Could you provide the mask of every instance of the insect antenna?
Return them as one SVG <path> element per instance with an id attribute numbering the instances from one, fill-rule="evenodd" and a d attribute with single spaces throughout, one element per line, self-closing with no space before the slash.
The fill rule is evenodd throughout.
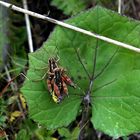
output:
<path id="1" fill-rule="evenodd" d="M 12 80 L 8 81 L 7 85 L 3 88 L 5 89 L 1 89 L 3 90 L 0 92 L 0 97 L 6 92 L 9 86 L 15 79 L 21 75 L 27 79 L 28 80 L 30 79 L 28 78 L 22 73 L 20 73 L 20 74 L 10 79 Z"/>
<path id="2" fill-rule="evenodd" d="M 39 70 L 45 70 L 46 71 L 42 77 L 40 79 L 32 80 L 34 82 L 38 82 L 43 80 L 43 78 L 44 80 L 48 72 L 48 67 L 49 69 L 48 63 L 46 64 L 46 63 L 45 59 L 41 59 L 44 63 L 45 61 L 45 65 L 46 65 L 48 65 L 47 66 L 39 68 L 35 68 L 33 69 L 38 71 Z M 48 48 L 43 47 L 45 55 L 46 54 L 48 54 L 49 58 L 48 56 L 48 60 L 49 62 L 50 55 L 47 49 Z M 54 51 L 56 51 L 57 48 L 55 47 Z M 53 57 L 51 58 L 55 59 L 55 57 Z"/>

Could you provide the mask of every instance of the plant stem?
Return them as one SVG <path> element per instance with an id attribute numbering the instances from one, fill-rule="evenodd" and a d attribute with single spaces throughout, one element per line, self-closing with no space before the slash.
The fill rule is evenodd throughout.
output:
<path id="1" fill-rule="evenodd" d="M 30 15 L 26 14 L 25 15 L 26 29 L 27 29 L 28 41 L 30 53 L 31 52 L 35 51 L 33 49 L 33 45 L 32 36 L 30 24 L 29 16 Z M 24 9 L 28 10 L 27 0 L 22 0 Z"/>
<path id="2" fill-rule="evenodd" d="M 8 70 L 7 66 L 5 66 L 5 71 L 7 75 L 8 81 L 9 82 L 11 82 L 5 87 L 7 88 L 9 85 L 10 83 L 11 88 L 13 92 L 17 92 L 18 89 L 17 86 L 13 81 L 16 77 L 12 79 Z M 19 99 L 17 99 L 17 103 L 20 111 L 24 113 L 23 114 L 22 116 L 24 120 L 25 118 L 24 112 L 20 103 Z M 4 91 L 6 90 L 5 88 L 3 92 L 6 92 Z M 3 94 L 2 92 L 1 96 Z"/>
<path id="3" fill-rule="evenodd" d="M 10 84 L 12 91 L 17 91 L 17 88 L 14 82 L 13 82 L 9 72 L 7 66 L 5 66 L 5 70 L 7 77 L 8 81 L 11 81 Z"/>
<path id="4" fill-rule="evenodd" d="M 122 0 L 118 0 L 118 13 L 121 14 L 122 12 L 121 13 L 122 9 Z"/>
<path id="5" fill-rule="evenodd" d="M 85 102 L 89 102 L 87 103 L 90 104 L 90 96 L 94 82 L 94 80 L 96 65 L 97 54 L 98 46 L 98 40 L 97 38 L 96 47 L 95 45 L 95 50 L 93 58 L 93 69 L 92 74 L 89 85 L 86 96 L 84 98 Z"/>
<path id="6" fill-rule="evenodd" d="M 84 104 L 82 112 L 82 118 L 80 122 L 80 127 L 81 129 L 79 135 L 79 140 L 83 140 L 86 139 L 86 135 L 85 135 L 87 130 L 86 130 L 85 126 L 86 122 L 91 122 L 89 121 L 91 116 L 91 111 L 90 107 L 91 108 L 90 104 L 91 100 L 90 97 L 91 99 L 91 93 L 94 82 L 94 78 L 96 67 L 97 52 L 98 48 L 98 40 L 97 38 L 96 47 L 95 45 L 95 50 L 93 58 L 93 68 L 92 77 L 91 75 L 89 86 L 86 94 L 83 101 L 83 106 Z M 93 138 L 97 140 L 98 138 L 96 134 L 96 132 L 94 127 L 94 125 L 92 129 L 94 134 L 93 136 L 95 137 Z"/>

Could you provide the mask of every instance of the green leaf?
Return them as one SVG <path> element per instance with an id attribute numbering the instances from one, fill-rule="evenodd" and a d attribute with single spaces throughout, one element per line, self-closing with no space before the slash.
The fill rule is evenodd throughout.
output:
<path id="1" fill-rule="evenodd" d="M 65 135 L 66 138 L 70 137 L 71 134 L 70 133 L 68 129 L 66 128 L 62 128 L 58 129 L 58 131 L 61 137 L 64 137 Z"/>
<path id="2" fill-rule="evenodd" d="M 59 9 L 64 11 L 63 12 L 67 15 L 74 15 L 80 12 L 86 8 L 89 2 L 91 2 L 91 0 L 65 0 L 67 1 L 63 0 L 52 0 L 51 3 L 51 5 L 55 6 Z"/>
<path id="3" fill-rule="evenodd" d="M 0 118 L 0 126 L 4 126 L 3 127 L 5 126 L 5 121 L 6 123 L 7 116 L 2 115 Z"/>
<path id="4" fill-rule="evenodd" d="M 65 137 L 65 139 L 70 139 L 77 140 L 80 130 L 80 128 L 76 127 L 74 129 L 71 133 L 69 130 L 69 129 L 63 127 L 63 128 L 58 129 L 58 131 L 61 137 Z"/>
<path id="5" fill-rule="evenodd" d="M 129 135 L 129 134 L 140 131 L 140 114 L 138 108 L 140 108 L 139 100 L 140 96 L 139 82 L 140 78 L 140 62 L 139 64 L 140 54 L 136 53 L 123 48 L 119 48 L 116 46 L 100 40 L 60 27 L 56 27 L 56 28 L 42 48 L 36 52 L 29 55 L 30 63 L 30 67 L 27 76 L 30 80 L 27 79 L 22 89 L 29 107 L 30 117 L 41 124 L 47 126 L 47 128 L 52 129 L 67 125 L 74 120 L 79 110 L 80 104 L 82 101 L 83 92 L 87 93 L 90 81 L 80 61 L 83 63 L 90 76 L 93 74 L 93 67 L 95 70 L 95 76 L 102 71 L 102 74 L 94 80 L 91 95 L 92 93 L 92 116 L 91 120 L 95 127 L 97 129 L 116 138 L 116 137 Z M 140 23 L 111 11 L 98 6 L 95 8 L 80 14 L 66 21 L 68 23 L 82 28 L 111 38 L 140 48 L 140 41 L 139 37 L 140 31 Z M 56 104 L 52 101 L 51 96 L 48 92 L 45 85 L 46 85 L 44 81 L 34 82 L 30 79 L 40 79 L 48 69 L 43 70 L 39 70 L 39 68 L 45 68 L 48 64 L 48 58 L 55 56 L 60 56 L 59 65 L 67 69 L 68 75 L 74 79 L 74 83 L 78 86 L 76 89 L 69 87 L 69 98 L 65 98 L 61 104 Z M 97 45 L 98 45 L 96 61 L 96 67 L 94 67 L 94 59 Z"/>
<path id="6" fill-rule="evenodd" d="M 75 139 L 76 140 L 77 140 L 78 136 L 80 132 L 80 128 L 77 127 L 73 130 L 71 138 Z"/>
<path id="7" fill-rule="evenodd" d="M 21 129 L 16 136 L 16 140 L 30 140 L 30 136 L 29 136 L 27 131 L 25 129 Z"/>

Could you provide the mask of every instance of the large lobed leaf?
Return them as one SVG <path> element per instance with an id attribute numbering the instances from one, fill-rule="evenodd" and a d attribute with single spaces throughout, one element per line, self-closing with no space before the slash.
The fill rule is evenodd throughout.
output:
<path id="1" fill-rule="evenodd" d="M 76 53 L 77 52 L 90 75 L 92 75 L 93 69 L 93 60 L 95 53 L 95 46 L 98 45 L 96 63 L 95 74 L 101 73 L 100 72 L 108 62 L 108 65 L 101 75 L 95 80 L 92 90 L 92 116 L 91 120 L 95 127 L 95 128 L 108 134 L 114 137 L 124 136 L 136 132 L 140 131 L 140 110 L 139 112 L 140 104 L 139 102 L 140 98 L 140 70 L 140 61 L 139 63 L 140 55 L 135 53 L 100 40 L 60 27 L 56 27 L 48 40 L 41 49 L 29 55 L 30 63 L 30 68 L 27 75 L 27 77 L 31 79 L 26 81 L 24 85 L 22 91 L 26 98 L 29 108 L 30 117 L 41 124 L 47 126 L 47 128 L 52 129 L 68 125 L 73 120 L 74 120 L 79 110 L 80 104 L 82 100 L 81 96 L 87 91 L 90 81 Z M 140 48 L 140 41 L 139 37 L 140 31 L 140 26 L 138 22 L 98 6 L 95 8 L 80 14 L 66 21 L 66 22 L 102 35 L 133 45 Z M 74 80 L 77 86 L 76 90 L 69 87 L 69 98 L 67 98 L 60 104 L 56 104 L 52 101 L 51 97 L 46 88 L 46 85 L 44 81 L 36 82 L 32 82 L 32 80 L 41 78 L 47 70 L 39 69 L 40 68 L 47 67 L 48 57 L 59 56 L 60 58 L 59 62 L 62 67 L 66 68 L 69 74 Z M 114 55 L 113 60 L 109 59 Z"/>

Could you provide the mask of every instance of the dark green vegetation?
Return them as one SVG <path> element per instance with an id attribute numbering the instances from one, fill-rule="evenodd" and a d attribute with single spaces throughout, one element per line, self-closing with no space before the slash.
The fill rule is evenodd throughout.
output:
<path id="1" fill-rule="evenodd" d="M 140 114 L 140 101 L 139 89 L 140 85 L 140 64 L 139 62 L 140 54 L 124 49 L 100 40 L 60 27 L 56 27 L 42 47 L 34 53 L 29 54 L 29 69 L 26 76 L 30 79 L 25 81 L 21 89 L 22 92 L 27 102 L 28 109 L 24 106 L 25 104 L 24 99 L 19 97 L 19 93 L 18 90 L 5 92 L 1 98 L 0 106 L 1 106 L 1 117 L 0 122 L 1 128 L 5 133 L 9 134 L 10 139 L 19 139 L 24 140 L 33 139 L 46 140 L 52 137 L 59 139 L 107 139 L 111 139 L 109 136 L 115 137 L 113 138 L 128 139 L 127 137 L 122 137 L 130 135 L 140 131 Z M 76 10 L 71 10 L 73 1 L 69 1 L 69 9 L 58 6 L 59 9 L 64 10 L 64 13 L 68 15 L 75 14 L 84 9 L 84 8 L 93 7 L 93 8 L 85 11 L 65 21 L 66 22 L 76 26 L 111 38 L 140 48 L 140 42 L 139 38 L 140 28 L 140 22 L 134 20 L 123 16 L 99 6 L 94 7 L 95 1 L 93 3 L 89 0 Z M 48 58 L 60 56 L 59 65 L 67 69 L 68 72 L 77 86 L 77 89 L 69 88 L 69 98 L 66 98 L 59 104 L 54 103 L 46 87 L 46 84 L 44 80 L 37 82 L 33 81 L 41 78 L 48 69 L 41 69 L 48 66 Z M 45 26 L 42 21 L 38 21 L 42 23 L 40 26 L 40 36 L 37 34 L 34 44 L 38 49 L 43 42 L 43 37 L 49 35 L 45 29 L 43 36 L 41 33 L 41 27 Z M 107 2 L 102 0 L 97 3 L 105 6 L 109 3 L 110 9 L 114 9 L 117 7 L 116 3 L 111 1 Z M 27 46 L 23 36 L 19 38 L 23 38 L 23 43 L 16 46 Z M 18 73 L 14 71 L 11 75 L 13 77 L 18 75 L 21 71 L 18 70 Z M 10 60 L 11 70 L 14 70 L 15 64 Z M 31 22 L 37 29 L 37 21 L 34 23 L 34 19 L 31 18 Z M 22 75 L 18 80 L 17 88 L 22 82 Z M 9 121 L 15 111 L 15 121 Z M 99 136 L 100 133 L 96 131 L 97 130 L 109 135 L 108 137 L 103 134 Z M 51 4 L 57 6 L 57 0 L 53 0 Z M 60 12 L 60 18 L 65 18 L 67 17 Z M 17 32 L 20 34 L 21 29 L 19 27 Z M 21 65 L 25 64 L 26 60 L 25 58 L 22 64 Z M 29 3 L 29 8 L 32 5 L 33 3 Z M 24 50 L 21 55 L 25 54 Z M 50 10 L 54 8 L 50 6 Z M 22 68 L 22 72 L 26 71 Z M 34 33 L 35 33 L 35 29 L 33 28 Z M 134 136 L 128 138 L 134 138 Z"/>

